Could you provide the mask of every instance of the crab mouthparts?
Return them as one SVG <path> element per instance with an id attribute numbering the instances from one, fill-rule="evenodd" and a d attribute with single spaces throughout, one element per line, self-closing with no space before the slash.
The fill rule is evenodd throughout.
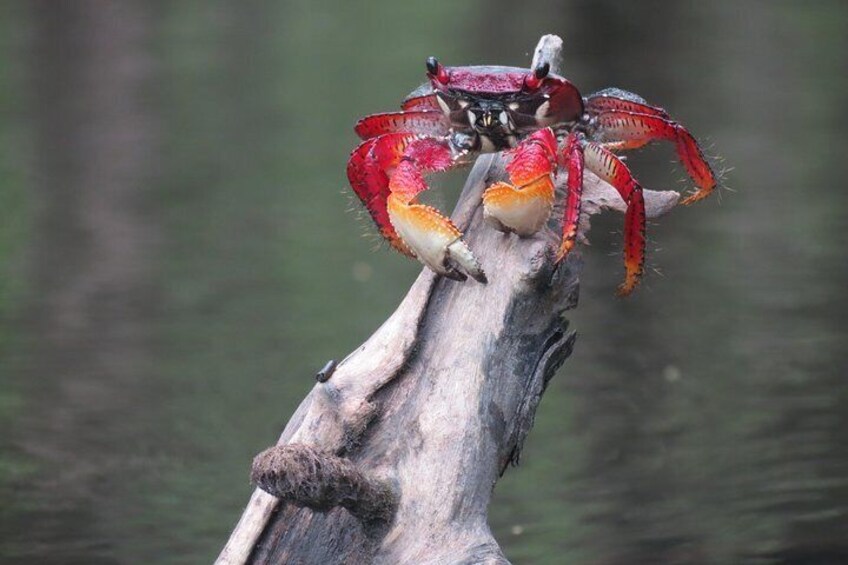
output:
<path id="1" fill-rule="evenodd" d="M 509 116 L 505 108 L 498 106 L 492 106 L 488 107 L 476 107 L 468 110 L 468 118 L 470 125 L 480 132 L 490 132 L 493 130 L 502 130 L 506 132 L 511 131 Z"/>
<path id="2" fill-rule="evenodd" d="M 482 126 L 486 128 L 490 128 L 495 124 L 495 120 L 491 112 L 486 112 L 478 119 L 478 123 L 482 125 Z"/>

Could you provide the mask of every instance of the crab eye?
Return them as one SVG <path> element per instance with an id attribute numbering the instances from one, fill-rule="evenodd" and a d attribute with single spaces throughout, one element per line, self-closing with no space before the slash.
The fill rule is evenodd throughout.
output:
<path id="1" fill-rule="evenodd" d="M 447 84 L 449 81 L 447 72 L 444 67 L 440 64 L 436 58 L 431 56 L 426 60 L 426 64 L 428 75 L 432 78 L 443 84 Z"/>
<path id="2" fill-rule="evenodd" d="M 550 70 L 550 65 L 546 62 L 537 66 L 529 76 L 525 80 L 525 84 L 527 88 L 534 90 L 540 87 L 543 81 L 547 76 Z"/>
<path id="3" fill-rule="evenodd" d="M 427 72 L 435 77 L 438 73 L 439 64 L 437 58 L 430 56 L 426 61 Z"/>

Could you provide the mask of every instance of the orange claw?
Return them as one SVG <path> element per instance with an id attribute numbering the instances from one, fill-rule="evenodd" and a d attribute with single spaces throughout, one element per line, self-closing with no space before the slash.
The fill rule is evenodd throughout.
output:
<path id="1" fill-rule="evenodd" d="M 418 203 L 407 195 L 402 193 L 392 193 L 388 198 L 387 205 L 389 217 L 395 229 L 404 242 L 412 251 L 416 258 L 434 271 L 454 280 L 466 280 L 466 273 L 479 282 L 487 283 L 486 276 L 473 254 L 461 238 L 462 234 L 451 221 L 432 207 Z"/>
<path id="2" fill-rule="evenodd" d="M 375 142 L 363 164 L 354 166 L 355 170 L 377 170 L 382 176 L 376 175 L 379 181 L 365 185 L 363 201 L 370 203 L 369 209 L 383 232 L 393 235 L 392 245 L 412 255 L 435 272 L 455 280 L 465 280 L 468 275 L 481 282 L 486 282 L 486 276 L 471 251 L 462 239 L 462 234 L 451 221 L 434 208 L 418 202 L 418 194 L 428 189 L 424 176 L 427 172 L 447 170 L 454 164 L 449 147 L 444 141 L 438 138 L 405 134 L 383 134 L 374 138 Z M 360 177 L 353 175 L 351 184 Z M 386 226 L 380 224 L 384 217 Z"/>
<path id="3" fill-rule="evenodd" d="M 517 188 L 510 184 L 503 182 L 499 182 L 489 187 L 483 196 L 484 208 L 484 218 L 498 230 L 508 232 L 513 232 L 520 236 L 525 237 L 535 233 L 544 226 L 550 216 L 554 201 L 554 186 L 549 175 L 538 178 L 525 186 Z"/>
<path id="4" fill-rule="evenodd" d="M 548 127 L 529 136 L 511 151 L 511 159 L 506 167 L 511 183 L 499 182 L 488 187 L 483 196 L 484 216 L 488 222 L 501 231 L 513 232 L 521 236 L 529 236 L 541 229 L 549 218 L 554 202 L 555 190 L 551 174 L 556 170 L 556 138 Z"/>
<path id="5" fill-rule="evenodd" d="M 422 136 L 413 133 L 395 132 L 378 135 L 362 142 L 351 154 L 347 169 L 348 179 L 355 192 L 365 206 L 383 236 L 395 249 L 404 254 L 411 255 L 409 248 L 396 233 L 387 214 L 386 201 L 390 193 L 398 188 L 413 195 L 427 188 L 423 178 L 425 172 L 445 170 L 453 165 L 450 152 L 443 142 L 437 138 Z"/>

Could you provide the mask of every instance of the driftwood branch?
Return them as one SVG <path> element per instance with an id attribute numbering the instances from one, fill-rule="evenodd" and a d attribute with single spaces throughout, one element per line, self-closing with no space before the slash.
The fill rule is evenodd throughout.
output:
<path id="1" fill-rule="evenodd" d="M 488 285 L 447 280 L 424 269 L 394 314 L 361 346 L 340 363 L 320 370 L 317 383 L 291 419 L 276 445 L 255 458 L 252 478 L 257 488 L 217 563 L 508 563 L 487 526 L 487 509 L 494 484 L 510 464 L 516 464 L 547 384 L 574 347 L 575 333 L 569 330 L 565 313 L 577 305 L 581 259 L 575 251 L 558 267 L 551 261 L 560 236 L 554 228 L 525 239 L 499 233 L 484 224 L 480 203 L 483 189 L 506 175 L 499 155 L 480 157 L 470 173 L 453 218 L 490 275 Z M 623 212 L 625 207 L 615 189 L 586 172 L 580 232 L 585 236 L 591 215 L 609 207 Z M 648 217 L 660 216 L 677 204 L 678 193 L 645 191 Z M 562 43 L 557 36 L 542 37 L 532 63 L 549 62 L 556 71 Z M 558 177 L 559 191 L 565 190 L 565 174 Z"/>

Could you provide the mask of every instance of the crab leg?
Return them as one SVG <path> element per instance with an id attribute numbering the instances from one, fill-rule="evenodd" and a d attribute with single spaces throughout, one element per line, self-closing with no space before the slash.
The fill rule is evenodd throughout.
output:
<path id="1" fill-rule="evenodd" d="M 421 110 L 428 109 L 441 111 L 436 95 L 432 93 L 407 99 L 402 105 L 402 109 L 406 111 L 411 110 Z"/>
<path id="2" fill-rule="evenodd" d="M 418 134 L 440 136 L 447 134 L 450 126 L 445 120 L 443 112 L 432 110 L 412 110 L 398 112 L 375 114 L 362 119 L 355 126 L 356 133 L 362 140 L 388 133 L 414 132 Z"/>
<path id="3" fill-rule="evenodd" d="M 613 111 L 623 111 L 652 116 L 670 121 L 670 117 L 664 109 L 646 104 L 638 95 L 616 89 L 609 89 L 615 92 L 611 94 L 607 94 L 603 91 L 593 94 L 587 99 L 586 108 L 590 113 L 597 115 Z M 604 139 L 604 146 L 612 150 L 627 150 L 639 148 L 651 142 L 654 138 L 648 137 L 629 139 L 607 140 L 608 132 L 603 130 L 601 134 Z"/>
<path id="4" fill-rule="evenodd" d="M 679 158 L 698 189 L 695 193 L 683 200 L 681 204 L 689 204 L 702 199 L 709 195 L 717 184 L 716 178 L 695 139 L 683 126 L 672 120 L 664 110 L 629 100 L 606 96 L 589 98 L 587 105 L 590 112 L 597 112 L 597 121 L 602 138 L 608 147 L 615 149 L 631 149 L 640 147 L 654 140 L 663 139 L 675 142 Z"/>
<path id="5" fill-rule="evenodd" d="M 389 219 L 386 202 L 390 192 L 388 171 L 396 166 L 400 158 L 391 159 L 392 152 L 400 156 L 411 141 L 417 137 L 413 134 L 389 134 L 369 139 L 357 146 L 351 154 L 347 167 L 347 175 L 351 186 L 370 214 L 381 234 L 394 249 L 406 255 L 413 254 L 396 232 Z"/>
<path id="6" fill-rule="evenodd" d="M 552 177 L 557 165 L 557 142 L 553 133 L 548 127 L 530 135 L 511 151 L 511 159 L 506 167 L 511 183 L 499 182 L 488 187 L 483 196 L 485 219 L 500 231 L 513 232 L 521 236 L 529 236 L 538 231 L 548 221 L 553 205 L 555 192 Z"/>
<path id="7" fill-rule="evenodd" d="M 603 180 L 615 187 L 627 205 L 624 230 L 625 280 L 618 288 L 619 295 L 626 295 L 631 293 L 638 283 L 643 271 L 645 251 L 645 227 L 646 221 L 644 200 L 641 187 L 621 160 L 609 150 L 594 142 L 585 142 L 584 147 L 585 166 Z"/>
<path id="8" fill-rule="evenodd" d="M 589 96 L 586 103 L 586 108 L 590 113 L 599 114 L 606 111 L 624 111 L 650 115 L 667 119 L 670 119 L 669 114 L 662 108 L 647 104 L 642 98 L 635 94 L 617 89 L 607 89 Z"/>
<path id="9" fill-rule="evenodd" d="M 564 164 L 568 173 L 567 184 L 567 193 L 562 228 L 562 240 L 556 256 L 556 263 L 565 258 L 574 245 L 576 238 L 580 213 L 583 187 L 584 154 L 582 144 L 583 138 L 582 134 L 572 132 L 566 137 L 563 152 Z"/>

